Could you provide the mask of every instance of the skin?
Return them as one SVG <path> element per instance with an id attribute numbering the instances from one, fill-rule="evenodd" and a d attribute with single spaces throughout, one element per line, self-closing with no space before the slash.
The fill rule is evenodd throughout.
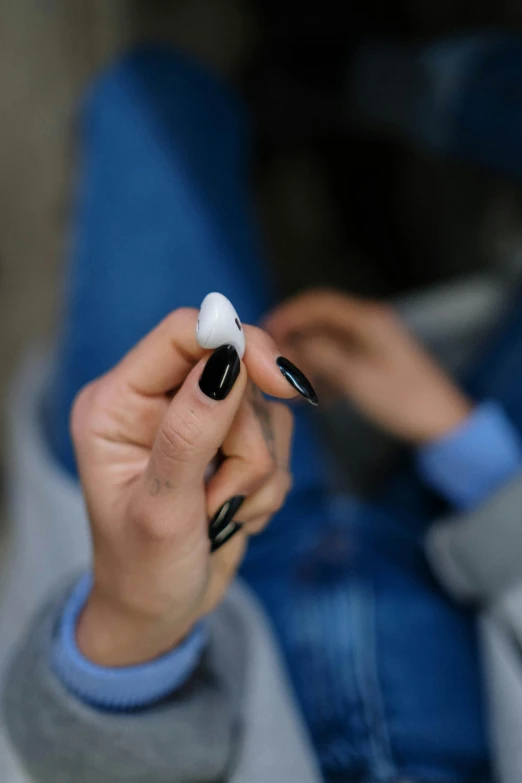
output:
<path id="1" fill-rule="evenodd" d="M 171 315 L 108 374 L 83 390 L 73 408 L 72 429 L 94 543 L 94 587 L 76 631 L 79 647 L 87 658 L 102 665 L 128 665 L 151 659 L 172 648 L 189 632 L 196 621 L 218 605 L 241 560 L 248 535 L 260 532 L 283 502 L 290 486 L 288 463 L 292 425 L 289 411 L 279 403 L 266 402 L 261 392 L 286 399 L 295 395 L 274 362 L 283 352 L 314 381 L 324 381 L 338 394 L 344 395 L 374 422 L 403 440 L 418 445 L 444 437 L 465 421 L 472 407 L 470 401 L 410 334 L 390 307 L 328 291 L 311 291 L 288 301 L 268 317 L 266 327 L 282 348 L 281 352 L 263 331 L 245 326 L 248 349 L 237 381 L 228 399 L 216 403 L 202 394 L 197 383 L 207 356 L 195 343 L 196 310 L 180 310 Z M 240 494 L 248 496 L 237 517 L 245 527 L 213 556 L 209 556 L 208 521 L 228 498 Z M 204 472 L 220 448 L 225 460 L 206 485 Z"/>
<path id="2" fill-rule="evenodd" d="M 141 342 L 113 370 L 84 389 L 77 398 L 72 412 L 72 432 L 92 534 L 94 557 L 94 586 L 77 627 L 77 642 L 82 653 L 93 662 L 105 666 L 131 665 L 156 658 L 180 642 L 199 619 L 217 606 L 240 564 L 248 536 L 260 532 L 283 503 L 291 483 L 288 466 L 293 418 L 284 404 L 266 401 L 260 391 L 285 399 L 296 395 L 274 363 L 280 352 L 264 331 L 245 326 L 248 349 L 237 380 L 227 399 L 215 402 L 201 392 L 198 382 L 209 354 L 195 343 L 196 310 L 176 310 Z M 236 520 L 244 523 L 241 531 L 211 557 L 207 523 L 224 503 L 235 495 L 247 496 Z M 209 482 L 204 475 L 219 450 L 222 460 Z"/>
<path id="3" fill-rule="evenodd" d="M 327 290 L 314 290 L 294 297 L 275 310 L 266 321 L 265 326 L 289 358 L 293 361 L 316 383 L 324 382 L 338 395 L 344 396 L 372 421 L 397 437 L 414 444 L 421 444 L 442 438 L 463 423 L 470 414 L 472 403 L 409 332 L 391 307 Z"/>

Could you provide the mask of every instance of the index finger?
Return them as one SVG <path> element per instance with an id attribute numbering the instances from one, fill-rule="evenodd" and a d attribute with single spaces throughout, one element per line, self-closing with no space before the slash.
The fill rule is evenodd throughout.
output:
<path id="1" fill-rule="evenodd" d="M 114 370 L 114 378 L 138 394 L 145 396 L 154 396 L 166 394 L 181 385 L 194 365 L 208 352 L 201 348 L 196 341 L 197 309 L 183 308 L 175 311 L 168 316 L 129 352 Z M 247 349 L 243 360 L 250 378 L 264 393 L 287 400 L 303 393 L 303 382 L 297 369 L 292 374 L 285 370 L 281 362 L 282 358 L 276 344 L 268 334 L 259 328 L 246 325 L 244 329 Z"/>

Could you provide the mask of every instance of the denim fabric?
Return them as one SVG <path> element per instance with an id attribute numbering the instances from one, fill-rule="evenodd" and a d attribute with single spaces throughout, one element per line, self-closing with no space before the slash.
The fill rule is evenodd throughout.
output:
<path id="1" fill-rule="evenodd" d="M 296 690 L 327 778 L 333 780 L 391 781 L 403 776 L 444 783 L 478 780 L 488 755 L 482 719 L 481 689 L 473 617 L 450 602 L 431 577 L 422 553 L 421 534 L 441 505 L 409 468 L 392 480 L 372 507 L 348 499 L 332 506 L 326 479 L 327 463 L 308 420 L 309 411 L 298 408 L 292 466 L 296 483 L 286 505 L 263 535 L 252 541 L 242 572 L 263 601 L 278 632 Z M 90 91 L 83 113 L 80 174 L 71 244 L 64 313 L 54 374 L 44 404 L 44 421 L 49 442 L 62 465 L 75 475 L 74 458 L 67 428 L 71 402 L 81 386 L 109 368 L 166 313 L 181 305 L 198 306 L 206 293 L 216 289 L 230 297 L 243 320 L 256 322 L 274 299 L 251 209 L 248 126 L 235 95 L 194 63 L 166 49 L 149 48 L 132 53 L 103 75 Z"/>

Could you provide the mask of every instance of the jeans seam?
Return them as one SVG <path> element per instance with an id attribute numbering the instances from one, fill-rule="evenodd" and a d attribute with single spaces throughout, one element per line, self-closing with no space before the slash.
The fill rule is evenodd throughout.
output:
<path id="1" fill-rule="evenodd" d="M 358 578 L 355 588 L 352 592 L 352 610 L 355 623 L 353 652 L 354 650 L 354 676 L 362 708 L 362 717 L 366 725 L 369 741 L 369 771 L 371 780 L 377 783 L 385 783 L 397 779 L 398 772 L 393 758 L 389 730 L 384 707 L 384 699 L 380 685 L 377 664 L 375 602 L 373 586 Z"/>

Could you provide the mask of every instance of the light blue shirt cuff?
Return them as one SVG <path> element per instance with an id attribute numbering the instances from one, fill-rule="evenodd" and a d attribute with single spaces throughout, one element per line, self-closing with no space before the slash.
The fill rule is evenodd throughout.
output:
<path id="1" fill-rule="evenodd" d="M 469 509 L 479 504 L 513 477 L 522 467 L 522 441 L 499 404 L 493 402 L 487 402 L 477 406 L 463 424 L 443 438 L 425 446 L 418 451 L 417 458 L 420 473 L 427 482 L 457 508 Z"/>
<path id="2" fill-rule="evenodd" d="M 57 628 L 52 650 L 52 667 L 64 686 L 85 703 L 107 710 L 131 710 L 149 705 L 166 697 L 184 684 L 196 668 L 207 641 L 207 629 L 205 623 L 199 623 L 182 643 L 173 650 L 149 662 L 133 666 L 117 668 L 103 667 L 92 663 L 81 654 L 76 643 L 76 629 L 78 618 L 86 602 L 92 586 L 92 577 L 87 575 L 82 577 L 70 595 Z"/>

